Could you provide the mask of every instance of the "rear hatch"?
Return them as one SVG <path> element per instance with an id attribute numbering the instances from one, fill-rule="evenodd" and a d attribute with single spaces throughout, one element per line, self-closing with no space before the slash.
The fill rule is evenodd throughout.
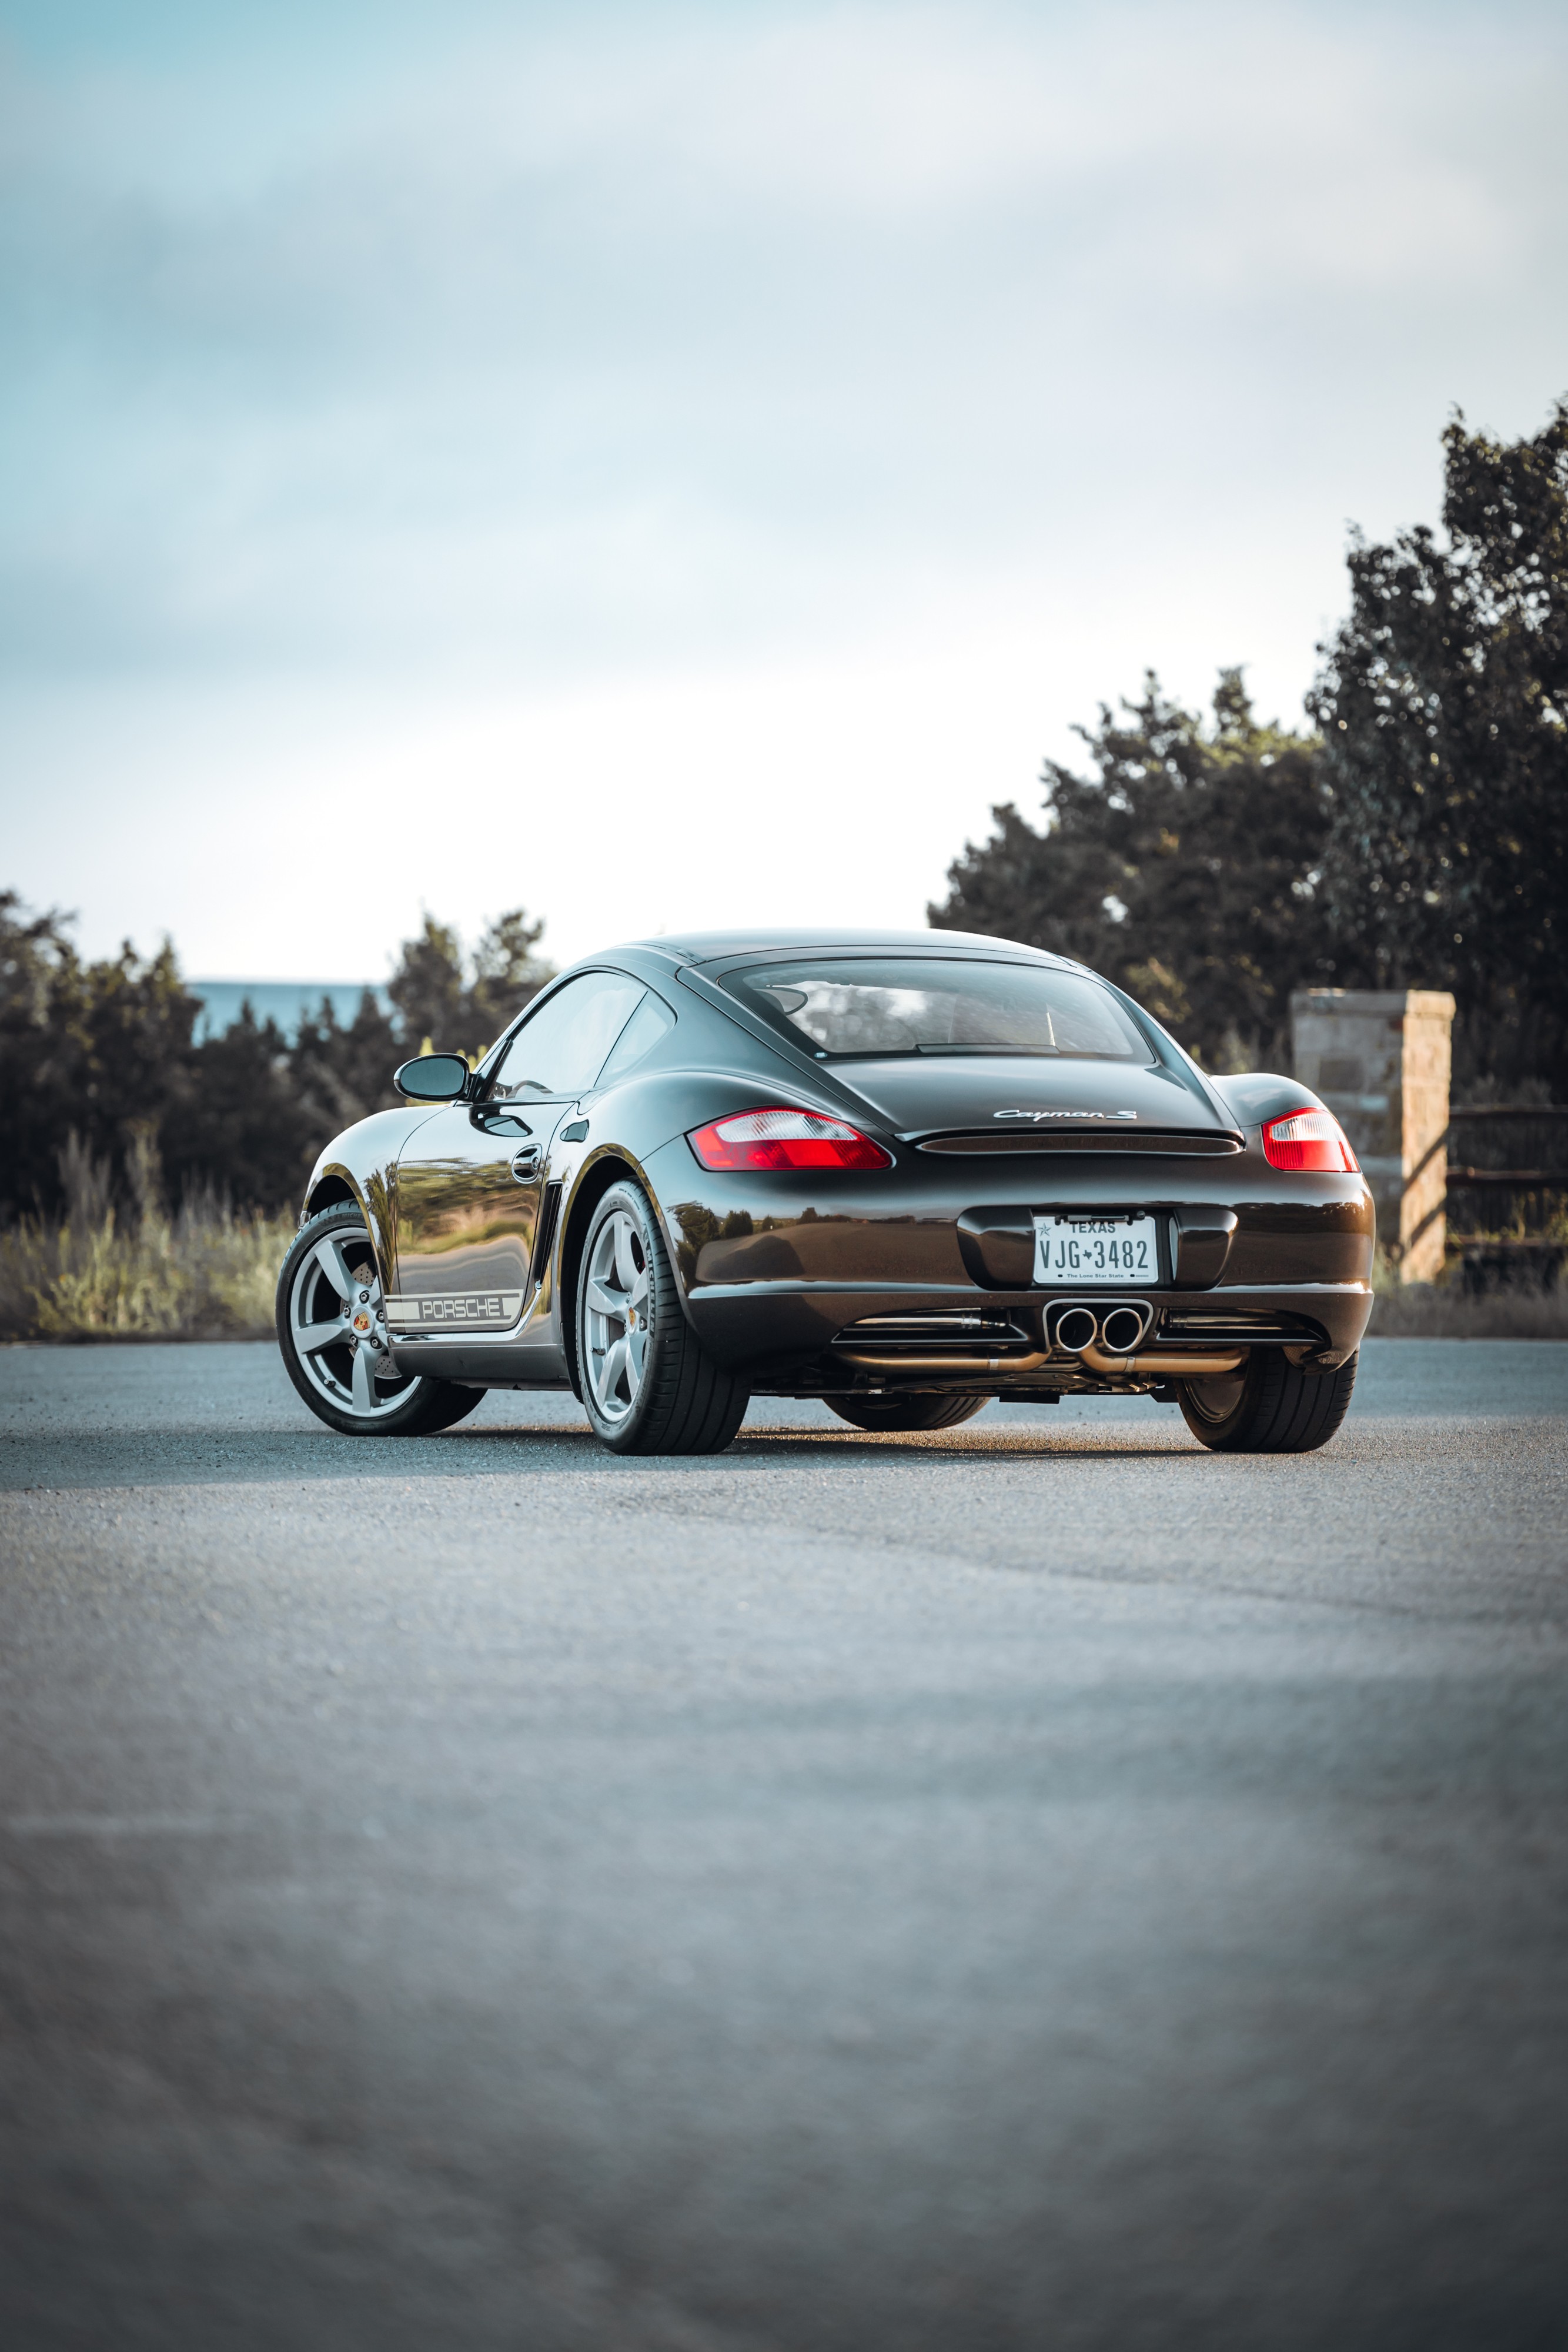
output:
<path id="1" fill-rule="evenodd" d="M 857 1095 L 874 1117 L 904 1141 L 925 1150 L 964 1154 L 1072 1151 L 1228 1153 L 1240 1150 L 1243 1139 L 1197 1087 L 1173 1070 L 1103 1061 L 1003 1054 L 967 1055 L 925 1055 L 833 1062 L 835 1083 Z"/>

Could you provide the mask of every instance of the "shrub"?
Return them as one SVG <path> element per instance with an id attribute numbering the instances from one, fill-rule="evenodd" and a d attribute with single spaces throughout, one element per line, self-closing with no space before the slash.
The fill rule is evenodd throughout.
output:
<path id="1" fill-rule="evenodd" d="M 65 1340 L 259 1337 L 270 1334 L 277 1275 L 296 1227 L 291 1217 L 238 1213 L 211 1188 L 188 1192 L 175 1214 L 165 1214 L 159 1193 L 157 1156 L 144 1130 L 128 1153 L 132 1198 L 128 1208 L 116 1210 L 107 1160 L 95 1158 L 73 1132 L 60 1157 L 64 1215 L 27 1217 L 0 1237 L 0 1339 Z"/>

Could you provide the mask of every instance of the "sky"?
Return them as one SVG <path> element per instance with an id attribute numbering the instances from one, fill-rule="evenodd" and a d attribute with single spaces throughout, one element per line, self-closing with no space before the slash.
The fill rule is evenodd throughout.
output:
<path id="1" fill-rule="evenodd" d="M 920 925 L 950 863 L 1003 801 L 1039 815 L 1040 765 L 1152 667 L 1189 704 L 1240 662 L 1261 714 L 1299 724 L 1318 644 L 1344 610 L 1346 536 L 1437 519 L 1440 432 L 1453 410 L 1508 437 L 1540 429 L 1568 376 L 1568 10 L 1535 5 L 988 5 L 571 0 L 310 1 L 0 0 L 0 886 L 74 912 L 89 953 L 172 936 L 189 975 L 379 980 L 425 909 L 474 937 L 487 916 L 522 903 L 561 962 L 622 938 L 737 923 Z"/>

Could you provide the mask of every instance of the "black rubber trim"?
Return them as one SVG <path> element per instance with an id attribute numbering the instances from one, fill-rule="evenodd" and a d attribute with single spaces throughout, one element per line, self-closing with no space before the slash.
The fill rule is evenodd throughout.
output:
<path id="1" fill-rule="evenodd" d="M 551 1181 L 546 1185 L 529 1268 L 530 1287 L 536 1287 L 543 1280 L 552 1249 L 563 1187 L 561 1181 Z"/>

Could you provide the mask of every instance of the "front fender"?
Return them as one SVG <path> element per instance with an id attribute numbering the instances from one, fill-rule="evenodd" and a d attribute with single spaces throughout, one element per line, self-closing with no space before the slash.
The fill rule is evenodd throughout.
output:
<path id="1" fill-rule="evenodd" d="M 412 1136 L 433 1114 L 423 1106 L 415 1109 L 378 1111 L 337 1135 L 318 1158 L 307 1185 L 300 1223 L 334 1202 L 350 1201 L 364 1213 L 384 1289 L 395 1287 L 396 1233 L 396 1161 Z"/>

